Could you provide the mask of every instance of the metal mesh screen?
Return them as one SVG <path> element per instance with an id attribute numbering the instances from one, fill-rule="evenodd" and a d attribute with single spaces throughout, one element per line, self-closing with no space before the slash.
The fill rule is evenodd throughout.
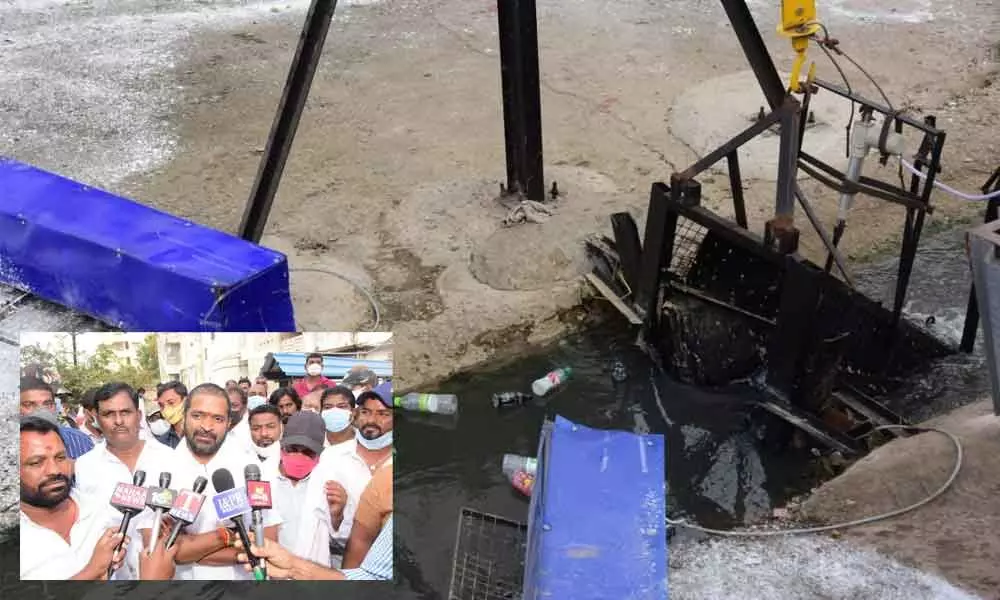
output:
<path id="1" fill-rule="evenodd" d="M 680 280 L 686 280 L 687 276 L 693 265 L 700 245 L 707 232 L 704 227 L 683 217 L 679 217 L 677 225 L 672 258 L 669 271 Z"/>
<path id="2" fill-rule="evenodd" d="M 522 596 L 522 587 L 527 529 L 526 525 L 494 515 L 462 507 L 459 521 L 449 596 L 449 600 L 520 600 Z"/>

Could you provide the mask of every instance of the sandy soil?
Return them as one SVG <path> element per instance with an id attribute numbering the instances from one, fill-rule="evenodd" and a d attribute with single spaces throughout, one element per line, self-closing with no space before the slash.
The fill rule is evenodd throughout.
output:
<path id="1" fill-rule="evenodd" d="M 1000 599 L 1000 539 L 994 534 L 1000 527 L 1000 504 L 995 500 L 999 491 L 996 457 L 1000 451 L 1000 419 L 992 414 L 992 403 L 981 401 L 953 411 L 927 423 L 959 436 L 964 452 L 962 469 L 952 488 L 935 501 L 917 510 L 893 519 L 843 531 L 843 540 L 874 549 L 906 564 L 941 576 L 990 600 Z M 890 511 L 919 501 L 938 488 L 946 480 L 954 465 L 955 452 L 951 443 L 939 434 L 931 432 L 886 444 L 855 464 L 842 475 L 822 486 L 802 506 L 803 516 L 825 522 L 842 522 Z"/>
<path id="2" fill-rule="evenodd" d="M 500 228 L 506 210 L 493 201 L 504 172 L 495 3 L 488 0 L 387 1 L 379 3 L 341 1 L 263 243 L 288 253 L 293 268 L 334 271 L 373 291 L 381 307 L 379 327 L 396 330 L 401 384 L 416 386 L 562 333 L 570 319 L 560 318 L 586 291 L 575 276 L 584 269 L 577 241 L 592 231 L 608 228 L 607 214 L 629 209 L 642 221 L 649 184 L 692 162 L 705 146 L 697 141 L 700 117 L 685 109 L 685 92 L 698 84 L 717 90 L 718 109 L 748 115 L 758 110 L 755 92 L 725 79 L 748 68 L 717 1 L 687 0 L 666 5 L 642 0 L 554 0 L 539 7 L 546 175 L 564 191 L 548 224 Z M 253 181 L 303 19 L 304 3 L 146 2 L 75 2 L 65 5 L 19 0 L 0 13 L 11 28 L 4 58 L 19 91 L 3 102 L 16 127 L 0 133 L 0 152 L 118 191 L 169 212 L 233 232 Z M 847 51 L 869 68 L 890 95 L 915 113 L 935 112 L 950 135 L 945 178 L 964 190 L 980 185 L 998 157 L 996 137 L 988 131 L 1000 111 L 996 73 L 997 14 L 981 0 L 960 0 L 942 9 L 921 0 L 901 0 L 888 9 L 865 9 L 860 2 L 838 0 L 824 6 L 828 25 Z M 373 317 L 364 295 L 334 275 L 299 270 L 292 275 L 299 322 L 303 329 L 371 328 Z M 900 230 L 899 210 L 862 199 L 844 244 L 853 257 L 869 256 Z M 791 51 L 772 35 L 777 3 L 751 2 L 778 65 L 790 65 Z M 759 229 L 773 202 L 773 185 L 761 176 L 746 190 L 753 225 Z M 721 176 L 704 178 L 706 203 L 722 208 L 730 201 Z M 933 225 L 968 216 L 969 206 L 942 198 Z M 831 222 L 836 195 L 807 186 L 821 216 Z M 39 61 L 51 44 L 65 44 L 63 59 Z M 836 80 L 836 72 L 817 54 L 822 76 Z M 857 73 L 848 71 L 857 88 L 874 97 Z M 806 237 L 805 249 L 814 252 L 817 240 Z"/>

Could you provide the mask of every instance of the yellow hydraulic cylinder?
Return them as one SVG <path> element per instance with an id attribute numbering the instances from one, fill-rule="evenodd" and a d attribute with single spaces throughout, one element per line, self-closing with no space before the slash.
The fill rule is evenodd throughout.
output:
<path id="1" fill-rule="evenodd" d="M 815 0 L 782 0 L 781 7 L 781 20 L 778 25 L 777 29 L 779 36 L 791 39 L 792 47 L 796 54 L 791 73 L 789 89 L 793 92 L 800 92 L 800 79 L 802 68 L 805 62 L 810 38 L 816 34 L 821 28 L 817 16 Z M 809 68 L 809 77 L 812 77 L 814 70 L 814 64 Z"/>

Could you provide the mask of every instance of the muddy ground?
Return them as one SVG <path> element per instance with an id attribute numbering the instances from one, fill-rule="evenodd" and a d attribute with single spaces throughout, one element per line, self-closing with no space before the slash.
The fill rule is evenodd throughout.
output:
<path id="1" fill-rule="evenodd" d="M 400 382 L 417 386 L 558 334 L 573 320 L 559 317 L 589 292 L 576 276 L 585 269 L 579 239 L 607 227 L 609 213 L 629 209 L 642 222 L 650 184 L 696 160 L 717 121 L 738 126 L 757 111 L 760 93 L 737 74 L 748 69 L 719 3 L 703 0 L 676 2 L 555 0 L 539 4 L 539 17 L 546 174 L 563 192 L 548 223 L 501 228 L 507 210 L 494 200 L 505 172 L 495 2 L 488 0 L 340 2 L 263 243 L 288 253 L 293 268 L 332 270 L 373 291 L 381 307 L 379 327 L 395 329 Z M 16 129 L 4 131 L 0 153 L 57 170 L 198 222 L 234 232 L 253 181 L 304 16 L 305 3 L 133 2 L 73 2 L 62 4 L 21 0 L 7 7 L 6 67 L 18 75 L 4 104 Z M 943 178 L 964 190 L 980 186 L 999 156 L 995 132 L 989 132 L 999 113 L 997 12 L 991 2 L 962 0 L 945 9 L 917 0 L 905 0 L 885 9 L 863 9 L 863 3 L 839 0 L 823 7 L 825 21 L 846 51 L 868 68 L 894 102 L 916 114 L 935 113 L 949 134 Z M 291 274 L 300 328 L 335 330 L 373 327 L 372 312 L 364 295 L 334 275 L 304 271 Z M 900 208 L 862 199 L 855 210 L 844 248 L 857 260 L 886 249 L 901 229 Z M 746 191 L 752 225 L 759 231 L 774 201 L 767 171 L 749 170 L 758 176 Z M 777 3 L 751 2 L 778 65 L 787 69 L 792 53 L 772 33 Z M 966 218 L 974 207 L 940 196 L 931 227 Z M 705 176 L 705 203 L 729 211 L 724 175 Z M 827 222 L 832 221 L 836 194 L 806 182 L 806 190 Z M 39 66 L 52 38 L 73 55 Z M 847 65 L 853 87 L 874 98 L 877 92 Z M 820 75 L 835 81 L 837 72 L 816 52 Z M 64 38 L 70 32 L 87 39 L 74 50 Z M 695 88 L 713 98 L 711 106 L 689 96 Z M 831 116 L 824 136 L 843 129 Z M 721 112 L 693 115 L 692 104 Z M 817 240 L 807 235 L 805 249 L 815 254 Z"/>

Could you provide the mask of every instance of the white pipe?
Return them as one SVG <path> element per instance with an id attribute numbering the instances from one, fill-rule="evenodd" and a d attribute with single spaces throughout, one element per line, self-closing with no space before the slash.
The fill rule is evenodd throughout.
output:
<path id="1" fill-rule="evenodd" d="M 935 179 L 934 186 L 947 192 L 959 198 L 970 201 L 985 201 L 1000 197 L 1000 190 L 985 194 L 976 195 L 963 193 Z M 927 174 L 917 169 L 911 164 L 900 157 L 900 163 L 909 171 L 921 179 L 926 181 Z"/>

